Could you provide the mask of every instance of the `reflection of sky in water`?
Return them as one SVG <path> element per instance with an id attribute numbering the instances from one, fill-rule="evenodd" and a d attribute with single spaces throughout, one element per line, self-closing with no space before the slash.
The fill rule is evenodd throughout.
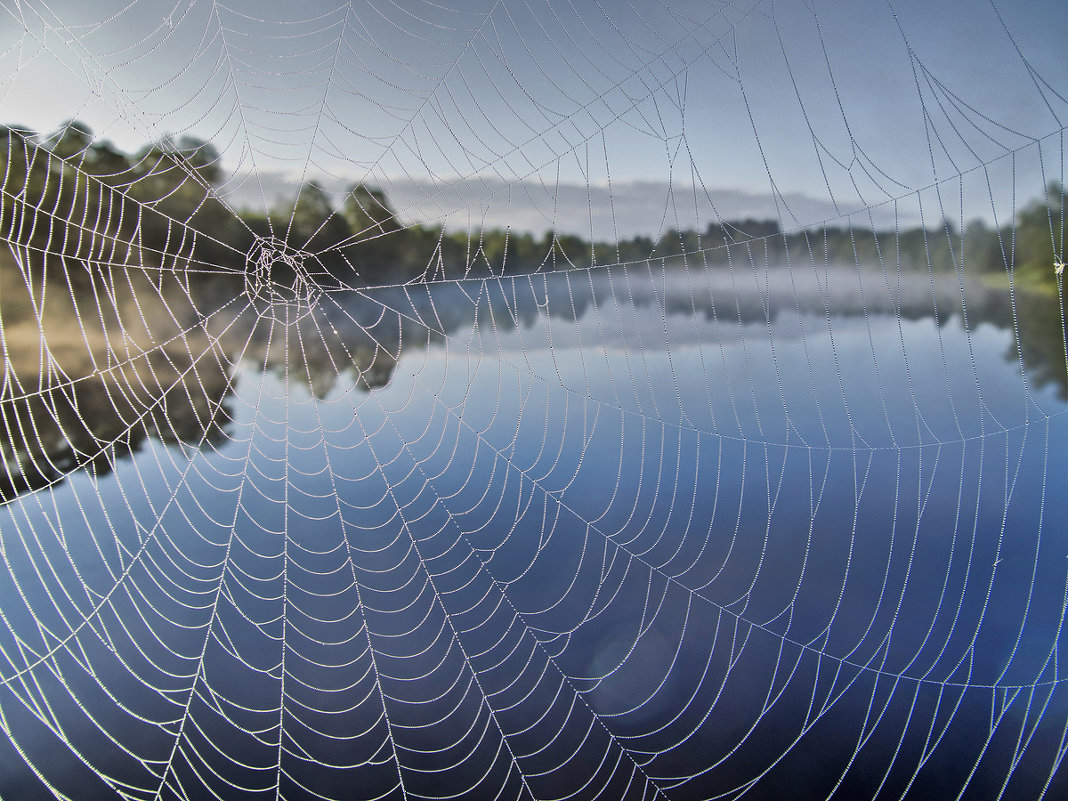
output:
<path id="1" fill-rule="evenodd" d="M 900 794 L 932 740 L 942 743 L 916 780 L 925 793 L 959 786 L 984 747 L 992 715 L 1007 722 L 993 733 L 974 786 L 1003 779 L 1017 733 L 1048 743 L 1068 711 L 1055 668 L 1066 577 L 1064 413 L 1053 389 L 1030 390 L 1011 360 L 1012 335 L 1001 328 L 881 315 L 827 318 L 807 310 L 739 324 L 737 313 L 691 315 L 602 299 L 577 321 L 541 315 L 510 331 L 480 315 L 480 325 L 453 330 L 442 345 L 404 350 L 389 385 L 367 392 L 345 377 L 318 401 L 304 383 L 246 360 L 238 374 L 227 443 L 188 461 L 155 440 L 99 482 L 77 473 L 50 494 L 28 495 L 0 511 L 7 569 L 0 581 L 7 626 L 40 648 L 80 625 L 77 649 L 54 658 L 72 694 L 48 695 L 74 746 L 130 781 L 139 781 L 127 758 L 96 740 L 80 709 L 127 730 L 144 727 L 143 753 L 166 756 L 168 736 L 131 718 L 172 719 L 172 704 L 148 688 L 167 683 L 177 698 L 196 666 L 213 576 L 225 558 L 229 565 L 215 640 L 202 653 L 215 696 L 195 710 L 204 732 L 249 764 L 270 763 L 262 742 L 227 723 L 255 730 L 278 718 L 277 663 L 287 653 L 297 701 L 350 712 L 307 716 L 333 735 L 380 729 L 373 685 L 361 663 L 361 608 L 380 652 L 381 685 L 399 727 L 392 735 L 403 748 L 428 748 L 456 737 L 432 722 L 461 701 L 454 681 L 463 666 L 433 599 L 446 604 L 457 630 L 505 724 L 563 726 L 570 734 L 523 769 L 545 769 L 588 728 L 593 754 L 612 752 L 608 731 L 644 757 L 651 775 L 679 778 L 682 797 L 702 797 L 760 776 L 768 792 L 826 794 L 865 738 L 847 785 L 868 796 L 897 752 L 886 784 Z M 1024 790 L 1042 784 L 1051 759 L 1037 744 L 1014 772 Z M 9 695 L 3 713 L 32 752 L 50 747 Z M 351 742 L 355 753 L 374 755 L 376 734 Z M 301 636 L 281 619 L 300 607 Z M 579 692 L 569 714 L 550 702 Z M 12 689 L 26 704 L 40 691 L 21 685 Z M 106 693 L 119 692 L 131 713 L 117 711 Z M 4 633 L 6 678 L 16 650 Z M 99 684 L 77 664 L 92 664 Z"/>
<path id="2" fill-rule="evenodd" d="M 811 313 L 781 312 L 770 321 L 740 321 L 732 309 L 715 317 L 665 312 L 659 307 L 612 304 L 599 305 L 577 323 L 558 317 L 539 316 L 537 325 L 497 334 L 487 323 L 471 339 L 453 343 L 456 352 L 489 344 L 490 353 L 499 348 L 508 373 L 531 371 L 546 383 L 560 383 L 581 397 L 703 431 L 769 442 L 814 445 L 896 447 L 974 437 L 1058 412 L 1063 406 L 1052 386 L 1037 390 L 1022 380 L 1012 361 L 1012 332 L 982 323 L 966 333 L 956 312 L 940 328 L 930 316 L 911 320 L 885 315 L 822 317 Z M 456 356 L 438 354 L 443 363 Z"/>

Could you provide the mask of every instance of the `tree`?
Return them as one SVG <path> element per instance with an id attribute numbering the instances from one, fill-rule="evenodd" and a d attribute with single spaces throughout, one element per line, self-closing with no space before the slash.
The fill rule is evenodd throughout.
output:
<path id="1" fill-rule="evenodd" d="M 349 262 L 361 275 L 364 281 L 405 280 L 421 273 L 435 250 L 438 238 L 431 232 L 402 226 L 382 190 L 357 183 L 350 188 L 340 211 L 353 244 L 345 251 Z"/>
<path id="2" fill-rule="evenodd" d="M 225 177 L 221 165 L 221 157 L 217 149 L 211 144 L 196 137 L 186 135 L 181 137 L 177 141 L 173 156 L 176 161 L 181 161 L 186 168 L 194 173 L 199 180 L 208 185 L 213 186 L 219 185 Z"/>
<path id="3" fill-rule="evenodd" d="M 132 165 L 128 156 L 117 149 L 109 140 L 95 141 L 89 148 L 83 167 L 90 173 L 97 177 L 102 181 L 111 185 L 119 185 L 132 177 L 130 173 Z"/>
<path id="4" fill-rule="evenodd" d="M 311 180 L 300 187 L 296 201 L 291 210 L 284 206 L 276 209 L 272 215 L 275 220 L 276 230 L 284 231 L 288 230 L 288 241 L 294 248 L 316 252 L 325 250 L 345 240 L 349 234 L 349 230 L 344 221 L 335 210 L 333 204 L 321 185 Z"/>
<path id="5" fill-rule="evenodd" d="M 51 151 L 61 158 L 78 163 L 86 153 L 93 141 L 93 134 L 89 126 L 78 120 L 71 119 L 66 122 L 50 135 L 47 141 L 51 146 Z"/>
<path id="6" fill-rule="evenodd" d="M 368 238 L 397 231 L 401 228 L 394 211 L 391 207 L 382 190 L 368 187 L 363 184 L 356 184 L 350 188 L 343 207 L 343 215 L 353 234 L 361 238 Z"/>
<path id="7" fill-rule="evenodd" d="M 1047 186 L 1045 202 L 1035 201 L 1018 213 L 1014 232 L 1009 226 L 1002 230 L 1002 236 L 1008 249 L 1010 243 L 1014 243 L 1014 273 L 1028 283 L 1052 289 L 1056 286 L 1056 275 L 1053 267 L 1054 261 L 1064 261 L 1064 228 L 1065 190 L 1058 182 L 1052 182 Z"/>
<path id="8" fill-rule="evenodd" d="M 993 272 L 1004 271 L 1005 263 L 996 231 L 987 226 L 982 220 L 977 219 L 969 222 L 965 228 L 963 240 L 966 269 L 972 272 Z"/>

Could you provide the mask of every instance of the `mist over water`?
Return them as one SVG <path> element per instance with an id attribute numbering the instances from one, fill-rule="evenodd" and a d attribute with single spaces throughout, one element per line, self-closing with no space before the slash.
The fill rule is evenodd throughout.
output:
<path id="1" fill-rule="evenodd" d="M 441 598 L 467 652 L 491 659 L 482 688 L 518 705 L 552 705 L 553 684 L 527 683 L 531 660 L 561 674 L 615 736 L 657 753 L 656 770 L 686 776 L 679 797 L 705 798 L 763 774 L 770 754 L 782 754 L 760 786 L 797 797 L 796 775 L 806 775 L 805 798 L 826 796 L 864 737 L 872 738 L 857 758 L 878 765 L 887 749 L 919 754 L 929 729 L 903 723 L 920 715 L 953 733 L 919 768 L 914 791 L 933 798 L 986 749 L 982 769 L 1003 774 L 1012 741 L 975 733 L 991 714 L 1028 717 L 1024 704 L 1043 704 L 1049 720 L 1027 725 L 1039 742 L 1048 741 L 1066 701 L 1054 679 L 1068 548 L 1063 504 L 1066 457 L 1050 444 L 1064 434 L 1064 384 L 1031 377 L 1064 373 L 1036 360 L 1062 332 L 1015 332 L 1006 293 L 944 276 L 897 277 L 878 270 L 679 271 L 647 266 L 325 293 L 312 313 L 262 315 L 222 308 L 205 326 L 223 357 L 195 368 L 217 436 L 198 429 L 175 443 L 146 415 L 128 450 L 11 501 L 0 510 L 6 569 L 0 580 L 7 635 L 50 649 L 42 624 L 58 631 L 108 598 L 114 606 L 48 659 L 71 692 L 49 702 L 73 748 L 48 759 L 49 782 L 73 792 L 87 780 L 73 753 L 122 781 L 142 782 L 138 767 L 97 737 L 90 713 L 127 729 L 171 714 L 169 700 L 130 683 L 132 674 L 181 676 L 200 648 L 205 609 L 196 592 L 225 551 L 229 564 L 219 631 L 201 657 L 216 694 L 195 699 L 198 727 L 228 750 L 210 763 L 222 781 L 244 782 L 270 765 L 277 748 L 253 733 L 278 715 L 280 649 L 287 646 L 287 725 L 315 727 L 367 751 L 384 722 L 361 699 L 375 686 L 432 717 L 469 706 L 456 682 L 466 658 L 440 642 Z M 425 769 L 441 769 L 434 749 L 454 741 L 453 732 L 424 723 L 396 737 Z M 35 736 L 33 712 L 8 705 L 4 720 L 39 765 L 49 741 Z M 394 643 L 380 655 L 376 674 L 328 669 L 364 657 L 363 626 Z M 159 613 L 156 647 L 114 625 L 147 607 Z M 1028 750 L 1012 776 L 1020 789 L 1042 786 L 1045 752 Z M 0 791 L 7 795 L 34 786 L 21 761 L 5 749 Z M 462 624 L 495 588 L 506 588 L 506 600 L 471 629 Z M 899 794 L 909 781 L 916 759 L 891 764 L 885 782 Z M 850 771 L 857 794 L 871 794 L 881 771 Z M 295 766 L 301 782 L 329 790 L 327 774 Z M 112 590 L 125 572 L 142 597 L 124 600 Z M 146 727 L 145 753 L 165 750 Z M 684 747 L 669 734 L 674 726 L 689 732 Z M 368 786 L 390 786 L 368 766 Z M 957 710 L 943 725 L 938 707 Z"/>

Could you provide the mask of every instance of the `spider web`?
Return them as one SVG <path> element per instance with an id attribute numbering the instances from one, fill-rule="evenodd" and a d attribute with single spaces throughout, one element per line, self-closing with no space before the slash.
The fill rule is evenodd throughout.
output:
<path id="1" fill-rule="evenodd" d="M 4 467 L 0 483 L 0 795 L 11 798 L 1039 798 L 1063 790 L 1068 704 L 1058 656 L 1068 602 L 1063 285 L 1046 262 L 1044 297 L 1023 286 L 1027 201 L 1041 193 L 1038 246 L 1063 263 L 1063 194 L 1063 146 L 1065 98 L 1022 48 L 996 7 L 975 3 L 989 49 L 1039 115 L 1021 126 L 1010 111 L 975 103 L 924 48 L 929 32 L 898 4 L 870 3 L 871 39 L 894 44 L 882 115 L 915 158 L 898 164 L 858 104 L 872 73 L 849 74 L 837 8 L 769 3 L 359 3 L 133 2 L 112 5 L 4 0 L 2 91 L 70 94 L 104 134 L 156 142 L 134 164 L 108 170 L 99 137 L 69 125 L 48 141 L 16 126 L 5 132 L 1 206 Z M 719 206 L 718 175 L 745 167 L 764 176 L 778 228 L 745 227 Z M 620 226 L 635 152 L 657 171 L 660 189 L 644 253 Z M 494 222 L 522 207 L 551 230 L 520 265 L 522 230 L 493 247 Z M 785 185 L 801 161 L 825 203 L 809 207 Z M 393 241 L 417 242 L 405 270 L 374 261 Z M 977 265 L 981 242 L 999 269 L 983 283 Z M 587 194 L 578 218 L 564 200 L 576 185 Z M 330 207 L 309 225 L 304 209 L 325 196 Z"/>

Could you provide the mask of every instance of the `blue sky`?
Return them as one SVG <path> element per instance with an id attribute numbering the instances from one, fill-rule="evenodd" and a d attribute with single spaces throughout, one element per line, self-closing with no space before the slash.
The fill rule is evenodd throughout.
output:
<path id="1" fill-rule="evenodd" d="M 578 209 L 551 208 L 555 184 L 677 186 L 689 191 L 654 191 L 653 208 L 668 204 L 680 220 L 732 212 L 717 203 L 717 191 L 784 196 L 778 212 L 786 225 L 873 208 L 878 219 L 1004 218 L 1017 200 L 1033 197 L 1063 170 L 1060 133 L 1068 117 L 1067 4 L 860 0 L 620 3 L 468 0 L 462 3 L 239 0 L 100 1 L 0 1 L 0 104 L 3 120 L 47 129 L 74 115 L 128 149 L 166 132 L 191 133 L 210 140 L 223 152 L 227 166 L 251 177 L 238 193 L 258 196 L 256 176 L 352 180 L 411 187 L 446 178 L 466 183 L 464 209 L 451 197 L 421 199 L 421 214 L 499 219 L 502 205 L 522 202 L 502 188 L 533 182 L 547 198 L 537 209 L 550 223 L 579 228 Z M 800 194 L 819 202 L 808 206 L 795 200 Z"/>

